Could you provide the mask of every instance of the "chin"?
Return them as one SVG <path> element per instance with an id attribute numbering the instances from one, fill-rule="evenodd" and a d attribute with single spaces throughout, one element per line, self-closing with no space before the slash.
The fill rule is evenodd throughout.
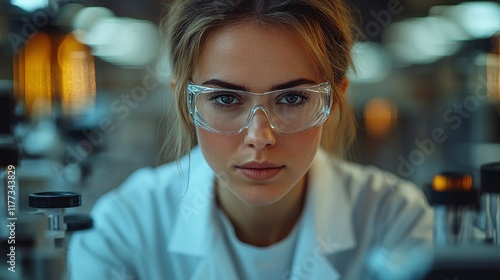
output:
<path id="1" fill-rule="evenodd" d="M 287 193 L 283 191 L 270 190 L 270 186 L 256 186 L 254 187 L 250 187 L 244 191 L 235 193 L 235 194 L 239 199 L 247 204 L 254 206 L 268 206 L 273 204 L 277 202 L 283 198 Z"/>

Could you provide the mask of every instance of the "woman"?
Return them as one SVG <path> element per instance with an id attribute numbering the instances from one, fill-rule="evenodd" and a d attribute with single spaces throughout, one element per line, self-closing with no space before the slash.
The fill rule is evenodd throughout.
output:
<path id="1" fill-rule="evenodd" d="M 179 161 L 152 169 L 142 169 L 129 178 L 123 186 L 101 198 L 92 211 L 96 226 L 93 230 L 73 236 L 69 254 L 73 279 L 112 279 L 120 275 L 126 279 L 367 279 L 373 276 L 366 258 L 373 248 L 395 249 L 430 244 L 432 230 L 431 213 L 422 194 L 412 185 L 374 168 L 362 167 L 341 160 L 339 156 L 353 139 L 354 120 L 345 95 L 348 85 L 346 73 L 351 64 L 352 30 L 354 25 L 348 8 L 342 0 L 298 0 L 278 1 L 244 0 L 235 1 L 184 0 L 173 3 L 164 25 L 173 72 L 172 85 L 178 117 L 178 130 L 173 134 Z"/>

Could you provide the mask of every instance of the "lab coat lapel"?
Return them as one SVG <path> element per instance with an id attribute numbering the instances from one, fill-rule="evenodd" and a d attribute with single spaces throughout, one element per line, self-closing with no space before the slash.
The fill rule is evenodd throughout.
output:
<path id="1" fill-rule="evenodd" d="M 176 270 L 175 275 L 182 275 L 183 279 L 200 280 L 214 280 L 237 279 L 237 275 L 234 267 L 227 247 L 223 241 L 220 227 L 215 226 L 218 222 L 216 214 L 216 206 L 213 191 L 213 184 L 214 176 L 213 172 L 201 155 L 199 148 L 191 154 L 191 165 L 189 169 L 189 185 L 183 198 L 176 217 L 175 223 L 167 250 L 172 254 L 172 261 Z"/>
<path id="2" fill-rule="evenodd" d="M 189 178 L 185 178 L 185 182 L 189 183 L 185 189 L 179 192 L 185 191 L 175 217 L 175 221 L 171 237 L 169 242 L 168 249 L 171 252 L 197 256 L 203 256 L 215 237 L 213 221 L 215 219 L 214 212 L 215 203 L 213 201 L 213 183 L 214 175 L 207 163 L 202 159 L 199 148 L 198 148 L 191 153 L 191 164 L 187 166 L 182 166 L 181 169 L 186 170 Z M 187 165 L 187 162 L 181 162 L 180 165 Z"/>
<path id="3" fill-rule="evenodd" d="M 339 279 L 339 273 L 328 261 L 324 252 L 328 250 L 328 244 L 317 235 L 314 222 L 314 216 L 311 215 L 313 211 L 307 211 L 304 214 L 297 242 L 297 248 L 293 260 L 292 268 L 288 279 L 309 279 L 314 280 L 333 279 Z"/>
<path id="4" fill-rule="evenodd" d="M 338 171 L 332 172 L 330 160 L 323 150 L 319 150 L 310 170 L 308 195 L 303 215 L 301 220 L 300 231 L 291 272 L 290 279 L 309 279 L 313 280 L 332 279 L 339 279 L 340 275 L 338 271 L 328 259 L 339 253 L 344 252 L 356 246 L 351 215 L 351 206 L 348 201 L 347 196 L 342 186 L 345 182 L 341 181 L 343 177 Z"/>
<path id="5" fill-rule="evenodd" d="M 222 239 L 219 234 L 219 238 L 216 239 L 211 250 L 205 255 L 203 259 L 197 267 L 193 275 L 189 280 L 234 280 L 239 278 L 227 247 L 224 243 Z"/>
<path id="6" fill-rule="evenodd" d="M 217 222 L 215 215 L 215 209 L 208 209 L 203 214 L 193 220 L 191 224 L 183 223 L 177 225 L 169 247 L 169 251 L 192 257 L 190 259 L 195 260 L 192 266 L 186 266 L 184 261 L 177 264 L 178 268 L 184 270 L 176 275 L 188 275 L 192 274 L 189 279 L 192 280 L 231 280 L 238 279 L 236 271 L 227 246 L 224 242 L 222 233 L 220 228 L 215 226 Z M 210 203 L 213 205 L 209 208 L 215 207 L 215 203 Z"/>
<path id="7" fill-rule="evenodd" d="M 169 250 L 173 252 L 191 257 L 194 261 L 192 266 L 185 266 L 186 262 L 177 264 L 177 268 L 184 271 L 175 274 L 180 275 L 188 275 L 192 274 L 189 279 L 192 280 L 231 280 L 238 279 L 237 274 L 232 261 L 227 247 L 223 240 L 223 238 L 219 228 L 214 226 L 215 221 L 215 217 L 209 217 L 205 216 L 205 219 L 198 219 L 191 224 L 183 224 L 176 227 L 175 232 L 170 243 Z M 210 225 L 206 226 L 201 226 L 209 221 Z M 213 212 L 211 209 L 206 212 Z"/>

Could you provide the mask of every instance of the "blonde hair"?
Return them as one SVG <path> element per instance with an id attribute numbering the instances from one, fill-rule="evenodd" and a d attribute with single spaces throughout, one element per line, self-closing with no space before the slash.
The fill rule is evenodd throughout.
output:
<path id="1" fill-rule="evenodd" d="M 173 110 L 176 114 L 173 129 L 167 133 L 170 139 L 164 143 L 175 153 L 173 157 L 178 159 L 190 151 L 196 142 L 195 128 L 190 118 L 187 107 L 187 84 L 194 72 L 204 40 L 211 31 L 219 27 L 251 20 L 272 24 L 287 25 L 299 32 L 311 49 L 320 67 L 332 86 L 334 106 L 333 114 L 324 125 L 321 146 L 332 154 L 342 155 L 355 138 L 355 120 L 346 96 L 341 88 L 348 69 L 352 66 L 351 50 L 355 40 L 356 26 L 351 10 L 343 0 L 287 0 L 281 1 L 245 0 L 174 0 L 160 26 L 164 36 L 171 66 L 172 78 L 175 83 L 173 90 Z"/>

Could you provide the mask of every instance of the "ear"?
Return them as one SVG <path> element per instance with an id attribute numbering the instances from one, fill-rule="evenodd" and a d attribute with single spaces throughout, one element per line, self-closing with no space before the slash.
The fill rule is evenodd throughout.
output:
<path id="1" fill-rule="evenodd" d="M 174 92 L 177 86 L 177 82 L 175 78 L 171 78 L 169 82 L 170 89 L 173 93 Z"/>
<path id="2" fill-rule="evenodd" d="M 350 81 L 348 81 L 350 80 L 346 77 L 345 76 L 341 82 L 340 86 L 341 92 L 342 94 L 346 94 L 347 90 L 349 86 Z"/>

